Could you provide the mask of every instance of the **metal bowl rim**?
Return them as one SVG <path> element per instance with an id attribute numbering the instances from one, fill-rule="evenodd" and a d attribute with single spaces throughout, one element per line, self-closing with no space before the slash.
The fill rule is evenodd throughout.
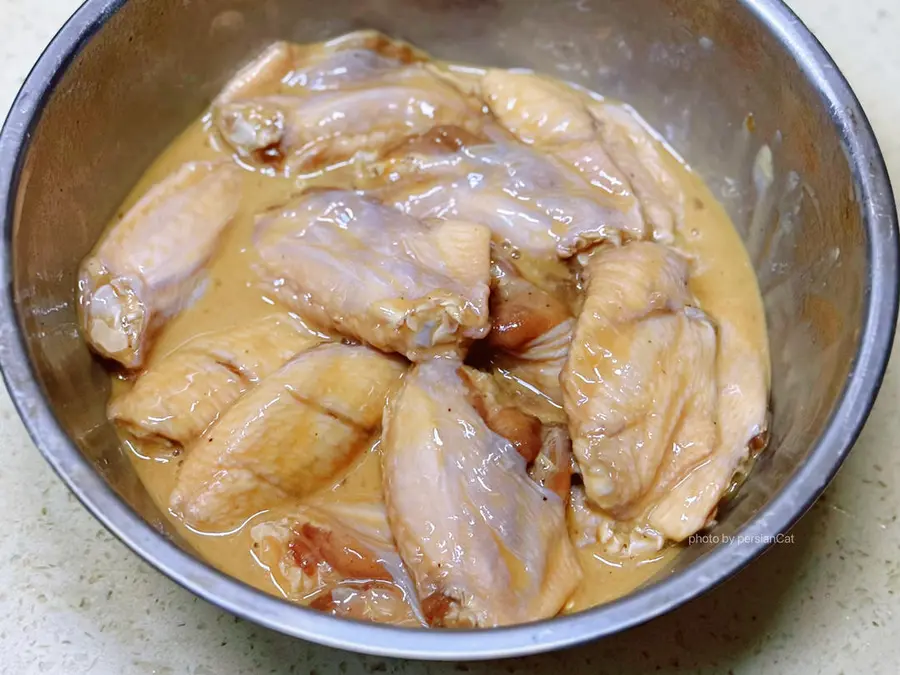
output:
<path id="1" fill-rule="evenodd" d="M 740 530 L 741 541 L 718 546 L 683 570 L 651 586 L 609 604 L 572 615 L 512 627 L 475 631 L 427 631 L 361 623 L 327 616 L 267 595 L 227 576 L 179 549 L 138 515 L 116 495 L 61 428 L 32 368 L 13 298 L 12 235 L 16 197 L 32 135 L 45 105 L 68 66 L 94 35 L 127 0 L 87 0 L 49 43 L 24 83 L 0 133 L 0 212 L 2 219 L 0 258 L 0 366 L 12 399 L 30 435 L 42 454 L 83 505 L 112 533 L 148 563 L 186 589 L 229 612 L 274 630 L 325 645 L 380 656 L 443 660 L 502 658 L 550 651 L 616 633 L 664 614 L 728 579 L 765 550 L 779 534 L 787 531 L 820 495 L 839 468 L 862 429 L 881 385 L 892 345 L 898 309 L 898 252 L 897 216 L 888 174 L 873 131 L 851 88 L 823 47 L 781 0 L 740 0 L 791 54 L 820 95 L 843 142 L 851 166 L 868 236 L 868 291 L 865 297 L 860 345 L 846 383 L 823 434 L 787 485 Z"/>

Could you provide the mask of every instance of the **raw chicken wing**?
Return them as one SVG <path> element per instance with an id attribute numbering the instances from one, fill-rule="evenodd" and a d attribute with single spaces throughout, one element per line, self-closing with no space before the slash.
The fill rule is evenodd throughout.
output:
<path id="1" fill-rule="evenodd" d="M 309 192 L 275 212 L 260 218 L 255 235 L 257 247 L 271 279 L 321 308 L 341 332 L 384 350 L 396 351 L 415 361 L 440 353 L 457 352 L 466 342 L 483 337 L 489 329 L 488 311 L 490 248 L 490 232 L 482 225 L 447 220 L 429 226 L 370 199 L 348 191 L 330 190 Z"/>
<path id="2" fill-rule="evenodd" d="M 402 66 L 423 60 L 425 56 L 407 44 L 391 39 L 376 31 L 365 30 L 348 34 L 322 44 L 298 45 L 285 42 L 276 42 L 243 68 L 227 84 L 214 102 L 219 105 L 273 93 L 286 92 L 299 94 L 337 89 L 372 80 Z"/>
<path id="3" fill-rule="evenodd" d="M 385 399 L 398 382 L 405 369 L 403 362 L 364 347 L 324 344 L 304 352 L 239 399 L 188 451 L 169 504 L 191 528 L 217 532 L 232 530 L 257 513 L 306 496 L 329 483 L 359 455 L 378 428 Z"/>
<path id="4" fill-rule="evenodd" d="M 629 238 L 642 239 L 645 235 L 645 225 L 638 200 L 634 195 L 630 181 L 624 170 L 610 156 L 601 140 L 599 127 L 580 94 L 562 84 L 534 74 L 491 69 L 482 80 L 483 97 L 494 115 L 502 125 L 521 141 L 553 156 L 573 169 L 594 188 L 598 201 L 609 208 L 610 225 L 617 225 Z"/>
<path id="5" fill-rule="evenodd" d="M 724 494 L 729 490 L 736 473 L 749 471 L 751 462 L 767 443 L 767 413 L 768 365 L 758 350 L 751 348 L 731 326 L 722 325 L 719 332 L 719 346 L 716 370 L 718 387 L 718 411 L 716 427 L 718 434 L 718 444 L 716 453 L 674 486 L 661 499 L 653 514 L 652 523 L 662 531 L 667 532 L 674 541 L 683 540 L 708 524 Z"/>
<path id="6" fill-rule="evenodd" d="M 386 202 L 417 218 L 455 218 L 481 223 L 491 228 L 495 238 L 535 257 L 559 256 L 565 259 L 603 240 L 618 243 L 640 224 L 633 222 L 638 213 L 625 211 L 602 190 L 598 190 L 564 162 L 501 138 L 496 143 L 484 142 L 475 144 L 479 137 L 468 133 L 450 132 L 444 127 L 446 143 L 428 145 L 416 139 L 393 151 L 377 166 L 377 172 L 387 186 L 378 191 Z"/>
<path id="7" fill-rule="evenodd" d="M 420 611 L 413 584 L 397 551 L 388 522 L 384 505 L 380 502 L 326 502 L 319 499 L 290 510 L 287 516 L 254 525 L 250 534 L 256 545 L 256 555 L 267 568 L 276 584 L 288 598 L 337 616 L 410 626 L 421 626 Z"/>
<path id="8" fill-rule="evenodd" d="M 633 189 L 641 204 L 645 220 L 652 229 L 654 241 L 672 244 L 676 231 L 682 227 L 684 216 L 684 196 L 677 180 L 667 167 L 665 157 L 651 133 L 638 121 L 633 112 L 620 106 L 598 102 L 588 106 L 597 124 L 603 144 L 617 165 L 629 179 Z"/>
<path id="9" fill-rule="evenodd" d="M 186 164 L 153 188 L 105 235 L 96 249 L 82 263 L 77 284 L 81 327 L 87 343 L 101 356 L 117 361 L 127 368 L 139 368 L 145 360 L 153 333 L 167 320 L 182 310 L 200 290 L 204 267 L 216 250 L 222 233 L 235 215 L 241 196 L 241 171 L 232 165 L 199 162 Z"/>
<path id="10" fill-rule="evenodd" d="M 565 528 L 563 503 L 556 494 L 539 486 L 526 474 L 526 463 L 509 441 L 490 430 L 469 401 L 468 388 L 458 372 L 460 363 L 449 359 L 436 359 L 416 366 L 407 377 L 401 391 L 386 409 L 383 440 L 385 492 L 390 522 L 403 560 L 413 576 L 426 620 L 430 626 L 481 627 L 505 625 L 555 616 L 580 581 L 581 572 Z"/>
<path id="11" fill-rule="evenodd" d="M 478 129 L 484 116 L 477 105 L 417 64 L 394 69 L 377 67 L 370 63 L 373 68 L 364 70 L 368 77 L 352 78 L 346 82 L 325 79 L 323 74 L 296 74 L 310 89 L 294 90 L 219 103 L 214 109 L 213 121 L 222 138 L 241 156 L 257 163 L 286 163 L 289 173 L 315 170 L 351 159 L 358 153 L 374 153 L 396 144 L 409 135 L 424 133 L 435 126 L 449 124 Z M 343 51 L 344 59 L 350 59 L 350 53 Z M 349 65 L 358 65 L 358 57 Z"/>
<path id="12" fill-rule="evenodd" d="M 702 527 L 715 503 L 701 506 L 688 499 L 676 506 L 666 501 L 671 491 L 705 463 L 714 460 L 717 449 L 717 339 L 715 329 L 702 312 L 695 308 L 687 286 L 688 262 L 664 245 L 636 242 L 617 249 L 597 250 L 588 263 L 586 300 L 575 330 L 569 357 L 562 374 L 563 399 L 588 501 L 618 520 L 644 522 L 667 538 L 677 541 L 692 533 L 672 524 L 689 519 Z"/>
<path id="13" fill-rule="evenodd" d="M 293 357 L 321 342 L 322 337 L 312 332 L 300 321 L 287 312 L 271 315 L 246 326 L 201 336 L 154 363 L 138 377 L 131 389 L 111 401 L 108 411 L 109 419 L 135 437 L 161 441 L 178 446 L 185 446 L 198 436 L 245 391 L 278 369 Z"/>

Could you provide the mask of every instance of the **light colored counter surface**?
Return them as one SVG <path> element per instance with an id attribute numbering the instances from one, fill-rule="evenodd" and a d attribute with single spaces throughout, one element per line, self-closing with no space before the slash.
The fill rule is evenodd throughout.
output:
<path id="1" fill-rule="evenodd" d="M 192 596 L 150 568 L 118 543 L 78 504 L 39 456 L 0 386 L 0 509 L 5 527 L 0 543 L 0 673 L 138 674 L 331 673 L 620 673 L 900 673 L 900 453 L 898 403 L 900 396 L 900 362 L 895 358 L 872 416 L 853 453 L 829 491 L 795 529 L 794 544 L 777 546 L 731 582 L 672 614 L 614 638 L 551 656 L 487 664 L 422 664 L 356 656 L 290 639 L 237 619 Z M 900 17 L 898 0 L 794 0 L 790 3 L 826 45 L 854 86 L 876 130 L 896 181 L 900 178 Z M 52 35 L 80 2 L 76 0 L 0 0 L 0 109 L 5 111 L 26 73 Z"/>

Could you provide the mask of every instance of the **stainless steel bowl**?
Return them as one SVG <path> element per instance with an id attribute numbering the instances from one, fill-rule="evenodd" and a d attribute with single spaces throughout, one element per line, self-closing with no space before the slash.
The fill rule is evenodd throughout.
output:
<path id="1" fill-rule="evenodd" d="M 896 216 L 889 181 L 874 136 L 853 93 L 823 49 L 790 11 L 778 0 L 336 0 L 219 0 L 215 2 L 88 0 L 56 36 L 21 89 L 0 138 L 0 208 L 3 235 L 0 262 L 0 362 L 12 396 L 40 451 L 87 508 L 131 549 L 175 581 L 226 610 L 282 632 L 337 647 L 375 654 L 436 659 L 501 657 L 545 651 L 608 635 L 660 615 L 721 582 L 752 560 L 804 513 L 838 469 L 861 429 L 878 390 L 892 342 L 898 303 L 898 246 Z M 483 631 L 418 631 L 357 623 L 325 616 L 260 593 L 204 564 L 174 533 L 141 486 L 104 416 L 108 380 L 77 334 L 73 298 L 75 268 L 149 161 L 200 111 L 239 64 L 273 39 L 318 40 L 360 27 L 374 27 L 416 43 L 440 57 L 483 64 L 532 67 L 633 103 L 709 183 L 733 216 L 756 266 L 766 307 L 773 358 L 772 444 L 739 495 L 724 508 L 714 534 L 732 537 L 727 543 L 695 545 L 641 590 L 616 602 L 575 615 L 516 627 Z"/>

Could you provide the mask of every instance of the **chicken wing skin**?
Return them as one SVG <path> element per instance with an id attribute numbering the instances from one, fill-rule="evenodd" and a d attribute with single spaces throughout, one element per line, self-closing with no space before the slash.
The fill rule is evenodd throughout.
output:
<path id="1" fill-rule="evenodd" d="M 484 116 L 479 107 L 419 66 L 413 65 L 398 69 L 372 72 L 373 79 L 349 83 L 344 88 L 319 84 L 323 91 L 275 94 L 222 103 L 214 108 L 213 122 L 224 140 L 241 156 L 257 163 L 283 162 L 290 173 L 308 172 L 351 159 L 358 153 L 374 153 L 399 142 L 406 136 L 423 133 L 437 125 L 459 125 L 477 130 Z"/>
<path id="2" fill-rule="evenodd" d="M 445 221 L 429 226 L 370 199 L 349 191 L 327 190 L 308 193 L 258 221 L 255 241 L 269 277 L 322 309 L 340 331 L 383 350 L 401 353 L 415 361 L 440 353 L 457 352 L 466 342 L 483 337 L 489 329 L 488 319 L 490 232 L 485 226 L 457 221 Z"/>
<path id="3" fill-rule="evenodd" d="M 322 342 L 323 338 L 310 330 L 294 316 L 284 312 L 268 316 L 252 324 L 195 338 L 171 354 L 153 363 L 139 375 L 131 389 L 111 401 L 108 410 L 108 418 L 122 429 L 137 438 L 159 440 L 177 447 L 186 446 L 201 434 L 248 389 L 277 370 L 297 354 Z"/>
<path id="4" fill-rule="evenodd" d="M 492 326 L 487 340 L 489 345 L 499 352 L 493 361 L 495 365 L 539 389 L 557 405 L 562 405 L 562 394 L 559 382 L 560 373 L 568 354 L 575 320 L 568 308 L 558 299 L 522 277 L 510 263 L 495 256 L 492 272 L 491 314 Z"/>
<path id="5" fill-rule="evenodd" d="M 527 72 L 492 69 L 486 72 L 481 82 L 482 95 L 494 115 L 501 124 L 524 144 L 542 146 L 562 146 L 571 142 L 592 140 L 596 134 L 594 121 L 585 105 L 583 97 L 570 87 L 539 75 Z"/>
<path id="6" fill-rule="evenodd" d="M 406 369 L 401 361 L 364 347 L 327 344 L 305 351 L 243 396 L 189 449 L 170 499 L 170 508 L 195 530 L 222 532 L 239 526 L 254 514 L 305 497 L 330 482 L 360 454 L 378 428 L 385 399 Z"/>
<path id="7" fill-rule="evenodd" d="M 291 72 L 298 58 L 300 49 L 296 45 L 283 41 L 279 41 L 272 44 L 238 71 L 226 84 L 215 99 L 215 104 L 220 105 L 276 91 L 281 83 Z"/>
<path id="8" fill-rule="evenodd" d="M 220 140 L 224 140 L 244 162 L 261 167 L 273 165 L 289 174 L 314 172 L 352 158 L 357 152 L 373 152 L 410 134 L 421 132 L 446 121 L 476 126 L 483 115 L 475 102 L 440 80 L 424 66 L 425 56 L 405 43 L 394 41 L 375 31 L 360 31 L 323 44 L 303 46 L 277 42 L 242 69 L 226 86 L 212 107 L 212 122 Z"/>
<path id="9" fill-rule="evenodd" d="M 236 213 L 241 196 L 241 170 L 229 164 L 197 162 L 187 164 L 155 186 L 105 235 L 95 250 L 82 262 L 78 282 L 78 301 L 82 331 L 88 344 L 101 356 L 117 361 L 127 368 L 138 368 L 144 363 L 154 334 L 165 321 L 181 311 L 199 291 L 204 267 L 216 250 L 222 234 Z"/>
<path id="10" fill-rule="evenodd" d="M 415 139 L 391 152 L 376 168 L 385 186 L 379 192 L 383 199 L 408 214 L 420 218 L 457 218 L 490 226 L 497 242 L 507 242 L 522 252 L 539 257 L 559 255 L 565 259 L 602 241 L 618 243 L 634 229 L 634 213 L 623 211 L 618 199 L 586 182 L 581 175 L 559 159 L 499 138 L 494 142 L 476 143 L 480 137 L 469 133 L 449 132 L 445 126 L 446 143 L 428 145 Z"/>
<path id="11" fill-rule="evenodd" d="M 251 532 L 259 560 L 267 567 L 275 582 L 288 598 L 337 616 L 408 626 L 423 626 L 413 583 L 396 549 L 383 502 L 330 502 L 311 500 L 301 506 L 289 509 L 286 516 L 254 525 Z"/>
<path id="12" fill-rule="evenodd" d="M 611 207 L 608 216 L 629 238 L 642 239 L 647 235 L 640 204 L 633 191 L 630 178 L 611 156 L 601 139 L 599 128 L 586 103 L 586 98 L 567 86 L 535 74 L 502 70 L 488 70 L 482 80 L 481 86 L 483 98 L 498 121 L 519 140 L 553 156 L 573 169 L 594 188 L 606 206 Z"/>
<path id="13" fill-rule="evenodd" d="M 662 496 L 657 506 L 650 515 L 649 522 L 660 531 L 668 533 L 671 539 L 678 541 L 685 539 L 708 524 L 724 494 L 729 490 L 737 472 L 747 472 L 755 455 L 765 447 L 767 439 L 768 364 L 764 357 L 729 326 L 723 325 L 719 332 L 719 345 L 716 369 L 718 390 L 717 439 L 717 451 Z"/>
<path id="14" fill-rule="evenodd" d="M 425 55 L 404 42 L 393 40 L 376 31 L 364 30 L 347 34 L 328 42 L 309 45 L 299 45 L 281 41 L 272 44 L 237 73 L 225 86 L 214 103 L 221 104 L 282 92 L 302 93 L 333 90 L 372 80 L 402 66 L 425 60 Z"/>
<path id="15" fill-rule="evenodd" d="M 588 261 L 586 297 L 561 379 L 565 409 L 569 418 L 574 447 L 589 501 L 622 522 L 642 518 L 671 540 L 682 540 L 684 531 L 668 526 L 662 505 L 672 490 L 702 464 L 714 457 L 718 444 L 716 425 L 718 410 L 716 329 L 696 307 L 687 286 L 688 264 L 681 256 L 663 245 L 637 242 L 617 249 L 599 250 Z M 670 515 L 676 521 L 687 517 L 684 510 Z M 683 506 L 693 508 L 688 499 Z M 704 512 L 702 525 L 710 513 Z"/>
<path id="16" fill-rule="evenodd" d="M 571 449 L 571 440 L 565 427 L 554 420 L 547 422 L 530 413 L 519 397 L 512 395 L 501 385 L 502 379 L 491 373 L 465 366 L 458 371 L 467 391 L 467 399 L 490 430 L 510 442 L 526 463 L 529 476 L 540 485 L 557 494 L 564 504 L 568 504 L 571 479 L 575 464 Z"/>
<path id="17" fill-rule="evenodd" d="M 543 426 L 540 419 L 522 410 L 506 397 L 498 385 L 495 376 L 491 373 L 464 366 L 457 373 L 464 383 L 468 401 L 489 429 L 510 442 L 523 459 L 529 464 L 533 462 L 542 449 L 542 436 Z"/>
<path id="18" fill-rule="evenodd" d="M 413 577 L 427 623 L 432 626 L 497 626 L 545 618 L 557 614 L 579 581 L 581 571 L 565 529 L 563 503 L 556 494 L 539 486 L 526 473 L 525 461 L 508 441 L 490 430 L 469 402 L 467 388 L 459 374 L 459 363 L 450 359 L 438 359 L 417 365 L 406 377 L 404 386 L 386 410 L 383 437 L 385 493 L 390 523 L 403 559 Z"/>
<path id="19" fill-rule="evenodd" d="M 635 194 L 640 201 L 645 220 L 651 229 L 655 241 L 670 244 L 674 242 L 676 232 L 683 227 L 684 213 L 684 195 L 678 181 L 666 165 L 667 160 L 649 131 L 637 119 L 634 112 L 622 106 L 595 102 L 588 107 L 598 126 L 601 139 L 611 158 L 629 179 Z"/>

